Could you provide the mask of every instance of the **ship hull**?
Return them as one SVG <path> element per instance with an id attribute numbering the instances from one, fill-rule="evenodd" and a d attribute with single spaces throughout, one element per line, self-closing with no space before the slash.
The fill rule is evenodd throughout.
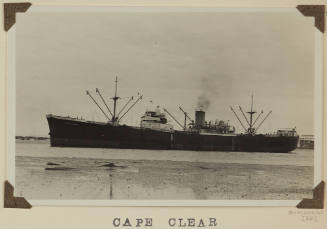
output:
<path id="1" fill-rule="evenodd" d="M 167 132 L 123 125 L 114 126 L 110 124 L 104 123 L 79 120 L 51 115 L 47 115 L 50 132 L 50 142 L 51 146 L 60 147 L 85 147 L 108 148 L 143 149 L 163 149 L 213 151 L 234 151 L 257 152 L 290 152 L 296 148 L 298 141 L 298 136 L 281 136 L 257 135 L 253 136 L 245 135 L 213 135 L 201 134 L 194 132 L 177 131 L 171 132 Z"/>

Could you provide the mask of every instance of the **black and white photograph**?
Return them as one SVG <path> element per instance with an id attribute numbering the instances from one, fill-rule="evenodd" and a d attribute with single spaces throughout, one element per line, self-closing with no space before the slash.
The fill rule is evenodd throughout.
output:
<path id="1" fill-rule="evenodd" d="M 69 10 L 56 9 L 48 10 L 32 6 L 27 12 L 17 15 L 13 34 L 15 75 L 12 79 L 14 103 L 13 127 L 14 161 L 12 168 L 16 196 L 36 201 L 57 200 L 68 200 L 139 201 L 175 201 L 237 201 L 286 201 L 310 198 L 321 168 L 316 163 L 321 147 L 319 127 L 321 93 L 317 87 L 321 79 L 316 67 L 323 63 L 317 56 L 319 41 L 317 34 L 321 33 L 314 25 L 314 18 L 304 16 L 296 9 L 261 9 L 185 8 L 107 7 L 90 10 L 86 7 L 73 7 Z"/>

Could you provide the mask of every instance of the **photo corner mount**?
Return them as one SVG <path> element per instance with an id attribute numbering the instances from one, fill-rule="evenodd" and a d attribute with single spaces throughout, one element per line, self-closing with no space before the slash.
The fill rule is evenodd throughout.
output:
<path id="1" fill-rule="evenodd" d="M 20 3 L 4 3 L 4 7 L 3 5 L 4 11 L 4 29 L 6 32 L 15 24 L 16 20 L 16 12 L 26 12 L 27 10 L 32 4 L 28 2 L 24 2 Z"/>
<path id="2" fill-rule="evenodd" d="M 5 181 L 4 189 L 4 208 L 21 208 L 28 209 L 32 208 L 32 205 L 23 197 L 15 197 L 14 194 L 14 187 L 8 182 L 10 181 Z"/>

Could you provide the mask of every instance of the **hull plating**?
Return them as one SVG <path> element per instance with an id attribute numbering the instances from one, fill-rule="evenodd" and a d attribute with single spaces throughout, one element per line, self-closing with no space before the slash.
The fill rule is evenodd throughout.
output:
<path id="1" fill-rule="evenodd" d="M 258 152 L 290 152 L 296 148 L 298 141 L 298 136 L 276 136 L 258 135 L 254 136 L 242 135 L 207 135 L 182 131 L 166 132 L 122 125 L 118 126 L 114 126 L 109 124 L 71 119 L 49 115 L 47 116 L 50 132 L 50 138 L 51 146 L 66 147 L 88 147 L 111 148 L 148 149 L 166 149 L 189 150 L 214 151 L 235 151 Z"/>

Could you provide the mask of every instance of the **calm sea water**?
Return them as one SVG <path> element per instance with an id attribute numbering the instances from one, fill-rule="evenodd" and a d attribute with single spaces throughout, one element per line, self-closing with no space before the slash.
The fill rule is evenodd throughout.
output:
<path id="1" fill-rule="evenodd" d="M 17 141 L 16 148 L 16 172 L 15 195 L 31 199 L 134 199 L 155 199 L 160 200 L 171 199 L 210 199 L 214 200 L 235 199 L 299 199 L 312 197 L 313 175 L 313 150 L 302 150 L 298 149 L 293 152 L 285 154 L 279 153 L 215 152 L 164 150 L 143 150 L 87 148 L 70 148 L 50 147 L 49 141 Z"/>
<path id="2" fill-rule="evenodd" d="M 296 149 L 295 151 L 288 153 L 275 153 L 253 152 L 222 152 L 200 151 L 161 150 L 126 149 L 94 148 L 76 148 L 54 147 L 50 147 L 49 141 L 17 141 L 16 148 L 16 156 L 43 157 L 59 157 L 82 158 L 122 159 L 143 160 L 164 160 L 179 161 L 196 162 L 219 163 L 229 163 L 252 164 L 288 165 L 307 166 L 313 166 L 313 161 L 314 151 L 309 149 Z"/>

